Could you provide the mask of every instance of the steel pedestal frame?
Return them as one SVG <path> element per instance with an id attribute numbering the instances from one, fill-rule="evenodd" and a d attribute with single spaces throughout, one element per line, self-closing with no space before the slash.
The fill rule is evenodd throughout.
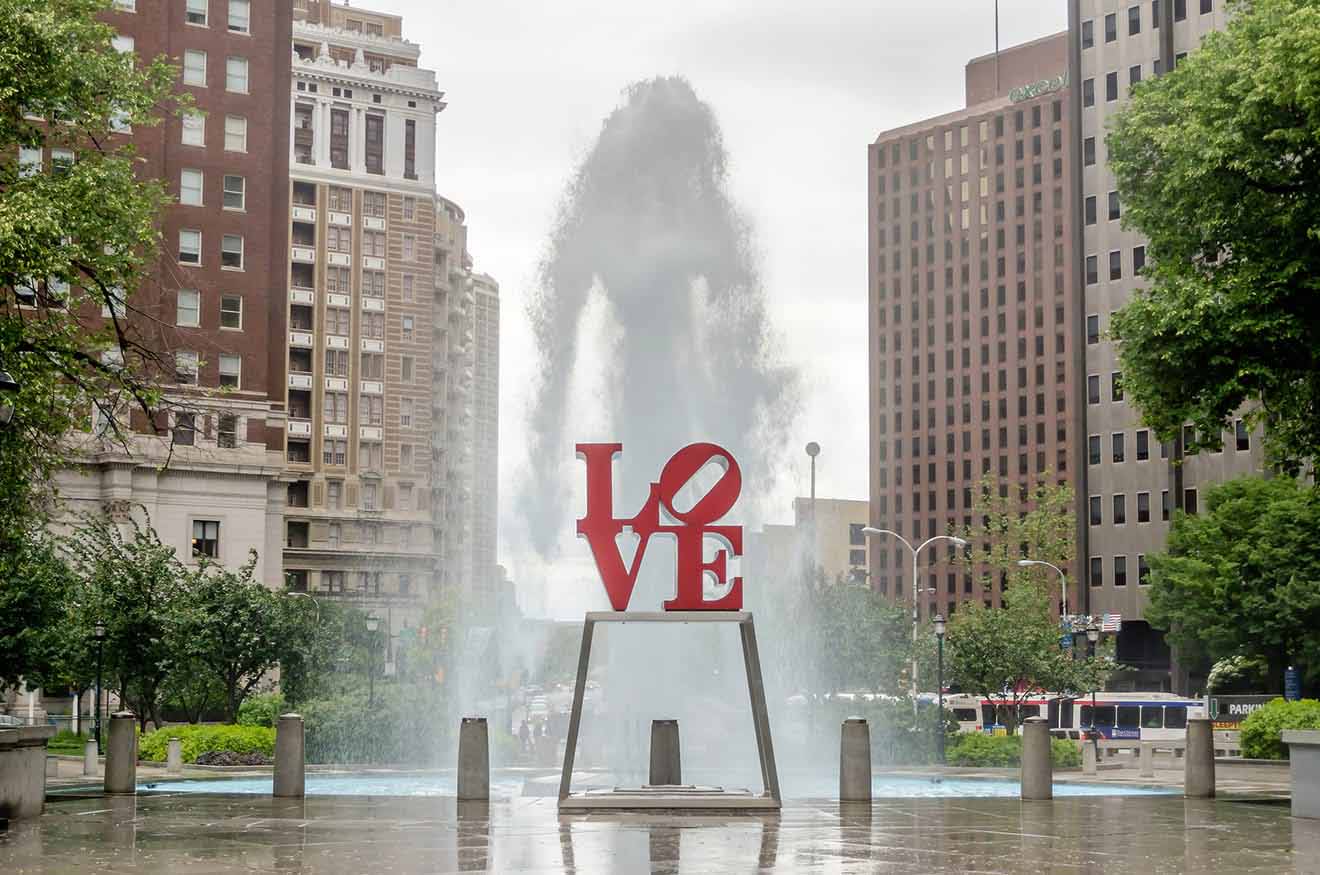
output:
<path id="1" fill-rule="evenodd" d="M 559 810 L 645 809 L 690 809 L 761 810 L 781 808 L 782 804 L 752 612 L 735 611 L 616 612 L 589 612 L 585 615 L 577 674 L 558 798 Z M 666 794 L 662 788 L 648 789 L 646 793 L 570 794 L 570 787 L 580 727 L 594 628 L 597 623 L 737 623 L 739 630 L 764 790 L 762 794 L 693 791 L 689 788 Z"/>

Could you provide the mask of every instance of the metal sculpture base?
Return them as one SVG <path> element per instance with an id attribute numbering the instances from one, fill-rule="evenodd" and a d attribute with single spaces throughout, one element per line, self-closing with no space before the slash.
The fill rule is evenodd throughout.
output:
<path id="1" fill-rule="evenodd" d="M 661 809 L 778 810 L 782 804 L 770 730 L 762 675 L 752 612 L 693 611 L 689 612 L 590 612 L 586 614 L 558 800 L 559 810 L 566 811 Z M 721 622 L 738 624 L 764 791 L 759 794 L 746 790 L 688 785 L 645 786 L 571 793 L 571 781 L 580 726 L 595 623 L 682 623 Z"/>

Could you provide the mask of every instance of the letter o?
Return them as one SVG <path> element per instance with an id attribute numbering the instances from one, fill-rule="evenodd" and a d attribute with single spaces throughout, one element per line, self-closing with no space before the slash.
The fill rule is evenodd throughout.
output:
<path id="1" fill-rule="evenodd" d="M 708 525 L 720 519 L 733 507 L 741 491 L 741 473 L 738 464 L 727 450 L 710 443 L 695 443 L 684 448 L 672 456 L 662 471 L 659 484 L 661 501 L 672 516 L 686 524 L 696 526 Z M 718 458 L 725 462 L 725 471 L 711 489 L 686 512 L 677 511 L 672 503 L 677 494 L 708 462 Z"/>

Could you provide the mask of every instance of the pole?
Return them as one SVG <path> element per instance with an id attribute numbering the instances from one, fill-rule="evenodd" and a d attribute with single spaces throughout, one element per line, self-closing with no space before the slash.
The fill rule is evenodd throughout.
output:
<path id="1" fill-rule="evenodd" d="M 918 662 L 916 648 L 918 640 L 919 612 L 918 592 L 919 562 L 919 548 L 913 548 L 909 545 L 913 553 L 912 604 L 912 642 L 911 667 L 911 695 L 915 716 L 917 705 L 918 681 Z"/>
<path id="2" fill-rule="evenodd" d="M 943 680 L 944 676 L 943 667 L 943 645 L 944 635 L 937 635 L 937 649 L 938 683 L 937 687 L 938 701 L 938 707 L 936 720 L 937 724 L 937 740 L 938 756 L 940 765 L 945 765 L 946 761 L 945 750 L 945 736 L 943 722 Z"/>
<path id="3" fill-rule="evenodd" d="M 373 640 L 369 648 L 368 674 L 369 682 L 369 709 L 374 708 L 374 674 L 375 650 L 374 635 Z"/>
<path id="4" fill-rule="evenodd" d="M 102 670 L 103 664 L 102 660 L 103 642 L 99 637 L 97 643 L 97 665 L 96 688 L 94 706 L 94 725 L 98 751 L 102 749 Z"/>
<path id="5" fill-rule="evenodd" d="M 998 95 L 1000 88 L 999 47 L 1000 38 L 999 33 L 999 1 L 995 0 L 995 67 L 996 95 Z"/>

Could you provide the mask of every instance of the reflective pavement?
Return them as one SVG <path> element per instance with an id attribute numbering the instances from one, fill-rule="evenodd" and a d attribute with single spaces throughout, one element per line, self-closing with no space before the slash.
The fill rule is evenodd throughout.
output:
<path id="1" fill-rule="evenodd" d="M 1292 820 L 1286 804 L 1269 801 L 1185 801 L 1174 796 L 1074 797 L 1028 804 L 1012 799 L 906 799 L 843 807 L 833 802 L 790 802 L 779 815 L 688 814 L 684 815 L 625 814 L 557 816 L 554 799 L 519 798 L 461 807 L 451 798 L 318 797 L 305 800 L 164 794 L 125 798 L 85 798 L 50 803 L 41 819 L 14 823 L 0 837 L 0 873 L 70 872 L 305 873 L 502 872 L 911 872 L 1320 872 L 1320 821 Z"/>

